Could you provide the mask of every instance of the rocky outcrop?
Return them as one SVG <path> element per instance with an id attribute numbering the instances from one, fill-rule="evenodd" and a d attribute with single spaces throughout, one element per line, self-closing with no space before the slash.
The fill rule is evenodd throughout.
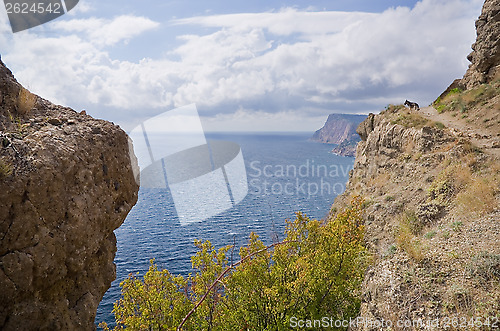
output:
<path id="1" fill-rule="evenodd" d="M 340 144 L 344 141 L 359 141 L 359 137 L 356 131 L 357 126 L 367 117 L 363 115 L 333 114 L 328 116 L 328 117 L 326 122 L 323 127 L 314 133 L 311 139 L 313 141 L 331 144 Z"/>
<path id="2" fill-rule="evenodd" d="M 455 88 L 468 89 L 462 95 L 470 107 L 462 109 L 462 119 L 458 118 L 457 113 L 413 112 L 401 106 L 391 106 L 377 115 L 372 114 L 356 128 L 362 140 L 358 143 L 355 162 L 345 192 L 337 197 L 332 209 L 339 210 L 349 204 L 353 196 L 361 196 L 365 202 L 365 241 L 373 259 L 366 272 L 362 288 L 360 317 L 349 329 L 356 330 L 419 330 L 466 329 L 491 330 L 491 321 L 497 321 L 500 308 L 500 195 L 499 155 L 488 141 L 500 136 L 498 116 L 498 83 L 495 79 L 499 72 L 499 1 L 486 0 L 480 17 L 476 24 L 478 39 L 469 58 L 472 63 L 462 81 L 456 81 L 441 95 L 441 99 Z M 469 321 L 459 326 L 451 321 Z M 476 323 L 470 324 L 471 316 Z M 439 118 L 445 122 L 435 122 Z"/>
<path id="3" fill-rule="evenodd" d="M 340 144 L 334 148 L 331 152 L 338 155 L 343 156 L 354 157 L 356 153 L 356 148 L 359 141 L 359 138 L 358 141 L 349 140 L 345 140 Z"/>
<path id="4" fill-rule="evenodd" d="M 0 330 L 95 330 L 94 320 L 98 304 L 115 277 L 114 257 L 116 250 L 116 240 L 113 231 L 120 226 L 137 199 L 138 186 L 133 175 L 127 135 L 118 126 L 106 121 L 94 119 L 83 112 L 78 113 L 69 108 L 58 106 L 32 94 L 18 83 L 4 64 L 0 62 L 0 304 Z"/>
<path id="5" fill-rule="evenodd" d="M 499 76 L 500 72 L 500 0 L 486 0 L 483 6 L 481 15 L 476 22 L 477 40 L 472 46 L 473 51 L 469 54 L 468 58 L 471 63 L 467 71 L 462 80 L 462 85 L 469 89 L 483 83 L 488 83 Z"/>
<path id="6" fill-rule="evenodd" d="M 362 302 L 359 323 L 353 330 L 378 330 L 382 329 L 405 330 L 445 330 L 447 319 L 466 319 L 470 316 L 484 316 L 484 320 L 491 319 L 500 311 L 500 217 L 498 187 L 500 180 L 498 173 L 498 159 L 472 145 L 465 134 L 426 119 L 401 107 L 390 107 L 377 115 L 370 115 L 358 128 L 362 141 L 358 143 L 355 162 L 345 192 L 336 198 L 334 208 L 338 210 L 349 204 L 353 196 L 361 196 L 365 201 L 365 241 L 372 254 L 373 262 L 367 270 L 362 288 Z"/>

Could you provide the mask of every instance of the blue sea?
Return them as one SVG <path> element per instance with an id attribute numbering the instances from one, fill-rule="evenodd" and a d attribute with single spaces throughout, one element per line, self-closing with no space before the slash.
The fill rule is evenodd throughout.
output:
<path id="1" fill-rule="evenodd" d="M 284 238 L 285 220 L 294 218 L 296 212 L 300 211 L 311 218 L 322 219 L 328 214 L 335 197 L 344 191 L 348 176 L 348 172 L 352 169 L 354 158 L 338 156 L 330 152 L 333 146 L 309 141 L 310 133 L 207 133 L 207 139 L 235 142 L 241 147 L 248 180 L 248 194 L 241 202 L 220 214 L 200 222 L 180 225 L 172 196 L 168 188 L 140 188 L 138 201 L 129 214 L 122 226 L 115 231 L 117 239 L 117 251 L 115 261 L 117 268 L 117 277 L 99 305 L 96 318 L 96 324 L 104 321 L 114 326 L 113 303 L 120 298 L 120 283 L 131 273 L 145 274 L 149 266 L 149 260 L 154 258 L 159 267 L 167 269 L 172 273 L 186 275 L 192 271 L 190 258 L 196 251 L 193 243 L 195 239 L 209 240 L 217 247 L 233 244 L 240 246 L 245 245 L 251 232 L 257 233 L 264 242 L 268 244 Z"/>

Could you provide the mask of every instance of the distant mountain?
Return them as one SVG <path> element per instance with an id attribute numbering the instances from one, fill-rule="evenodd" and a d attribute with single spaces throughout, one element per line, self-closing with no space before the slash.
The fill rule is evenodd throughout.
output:
<path id="1" fill-rule="evenodd" d="M 311 139 L 313 141 L 332 144 L 340 144 L 345 141 L 360 141 L 359 135 L 356 133 L 356 129 L 361 122 L 366 119 L 366 115 L 335 114 L 331 114 L 322 128 L 316 131 L 313 135 Z"/>

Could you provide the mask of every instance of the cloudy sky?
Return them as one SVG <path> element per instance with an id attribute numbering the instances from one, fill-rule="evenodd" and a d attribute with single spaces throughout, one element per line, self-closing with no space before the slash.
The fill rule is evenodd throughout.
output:
<path id="1" fill-rule="evenodd" d="M 474 23 L 480 13 L 483 0 L 380 0 L 312 0 L 192 1 L 170 0 L 80 0 L 79 4 L 69 13 L 47 24 L 16 34 L 11 32 L 5 8 L 0 8 L 0 55 L 20 82 L 34 92 L 56 103 L 67 105 L 77 110 L 86 109 L 91 115 L 118 123 L 128 130 L 142 120 L 173 108 L 195 103 L 206 130 L 247 131 L 313 131 L 320 128 L 329 113 L 352 113 L 363 114 L 380 111 L 389 103 L 402 103 L 406 98 L 427 106 L 455 79 L 463 75 L 468 65 L 466 57 L 475 38 Z"/>

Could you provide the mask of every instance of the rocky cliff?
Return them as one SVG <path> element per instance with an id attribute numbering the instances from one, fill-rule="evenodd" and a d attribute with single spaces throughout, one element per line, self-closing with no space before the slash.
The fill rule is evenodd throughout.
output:
<path id="1" fill-rule="evenodd" d="M 116 249 L 116 241 L 113 230 L 120 226 L 137 199 L 138 187 L 134 179 L 129 152 L 127 135 L 113 123 L 94 119 L 83 112 L 78 113 L 68 108 L 55 105 L 31 93 L 19 84 L 0 60 L 0 309 L 0 330 L 93 330 L 97 305 L 115 277 L 115 266 L 113 262 Z"/>
<path id="2" fill-rule="evenodd" d="M 331 144 L 340 144 L 345 141 L 359 141 L 359 137 L 356 133 L 356 127 L 367 117 L 364 115 L 332 114 L 328 116 L 328 117 L 323 127 L 314 133 L 311 139 L 313 141 Z"/>
<path id="3" fill-rule="evenodd" d="M 476 22 L 477 40 L 472 46 L 473 52 L 468 55 L 468 60 L 472 62 L 462 80 L 462 85 L 469 89 L 475 87 L 483 83 L 488 83 L 492 81 L 500 75 L 500 38 L 498 38 L 500 29 L 500 1 L 496 0 L 486 0 L 483 6 L 481 15 Z"/>
<path id="4" fill-rule="evenodd" d="M 425 323 L 419 326 L 406 324 L 392 330 L 433 330 L 444 329 L 444 323 L 437 327 L 424 324 L 432 322 L 449 323 L 451 318 L 468 319 L 478 317 L 484 322 L 497 317 L 500 310 L 500 201 L 500 161 L 490 150 L 476 147 L 467 133 L 394 105 L 378 115 L 371 115 L 360 126 L 358 130 L 363 139 L 358 145 L 354 167 L 345 193 L 336 199 L 334 206 L 338 208 L 348 204 L 353 196 L 359 195 L 365 199 L 366 242 L 373 255 L 373 262 L 365 276 L 361 314 L 364 321 L 389 321 L 395 326 L 399 323 Z M 358 330 L 380 330 L 380 327 L 359 324 Z"/>
<path id="5" fill-rule="evenodd" d="M 486 0 L 478 25 L 478 37 L 472 57 L 473 62 L 464 79 L 468 87 L 467 91 L 451 90 L 436 104 L 439 111 L 430 106 L 413 112 L 401 106 L 391 106 L 377 115 L 371 114 L 357 129 L 362 141 L 358 144 L 355 162 L 345 193 L 335 200 L 334 209 L 348 204 L 352 197 L 358 195 L 365 199 L 365 216 L 366 242 L 372 253 L 373 261 L 367 271 L 362 289 L 361 321 L 354 330 L 384 330 L 378 323 L 385 322 L 393 330 L 492 329 L 491 323 L 500 319 L 500 79 L 492 77 L 496 54 L 483 49 L 483 38 L 495 43 L 500 40 L 499 29 L 484 28 L 498 17 L 498 1 Z"/>

